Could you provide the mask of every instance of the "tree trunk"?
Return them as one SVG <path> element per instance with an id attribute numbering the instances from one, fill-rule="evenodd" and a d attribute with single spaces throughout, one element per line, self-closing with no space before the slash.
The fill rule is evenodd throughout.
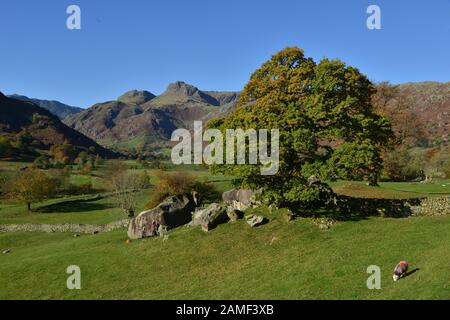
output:
<path id="1" fill-rule="evenodd" d="M 27 204 L 27 208 L 30 213 L 31 211 L 31 203 L 28 202 Z"/>

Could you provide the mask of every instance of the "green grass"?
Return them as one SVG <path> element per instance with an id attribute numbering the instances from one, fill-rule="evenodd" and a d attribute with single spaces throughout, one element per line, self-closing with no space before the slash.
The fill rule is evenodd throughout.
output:
<path id="1" fill-rule="evenodd" d="M 75 238 L 70 234 L 0 234 L 0 249 L 11 248 L 11 254 L 0 256 L 0 299 L 7 299 L 198 299 L 450 299 L 450 273 L 446 271 L 450 257 L 450 217 L 401 219 L 373 218 L 364 220 L 343 222 L 328 231 L 321 231 L 307 219 L 300 219 L 287 223 L 275 220 L 257 229 L 251 229 L 242 221 L 221 226 L 209 233 L 204 233 L 198 228 L 181 228 L 172 232 L 167 240 L 152 239 L 125 244 L 126 232 L 121 230 L 105 234 Z M 81 266 L 82 278 L 82 291 L 71 291 L 66 288 L 66 268 L 70 265 Z M 409 260 L 412 269 L 421 269 L 397 283 L 392 282 L 391 273 L 395 264 L 402 259 Z M 373 291 L 366 288 L 366 270 L 369 265 L 378 265 L 382 271 L 382 289 Z"/>
<path id="2" fill-rule="evenodd" d="M 0 299 L 321 299 L 450 299 L 450 274 L 446 269 L 450 260 L 450 217 L 413 217 L 405 219 L 371 218 L 340 222 L 329 231 L 321 231 L 308 219 L 298 219 L 287 224 L 279 218 L 280 212 L 270 213 L 262 208 L 255 212 L 268 216 L 272 222 L 253 230 L 243 221 L 222 225 L 208 234 L 197 228 L 180 228 L 172 231 L 166 241 L 158 238 L 126 243 L 126 229 L 93 236 L 88 234 L 75 239 L 72 234 L 14 233 L 0 234 L 0 252 L 11 248 L 11 254 L 0 254 Z M 54 199 L 35 205 L 36 212 L 28 213 L 23 205 L 0 203 L 0 224 L 33 223 L 67 223 L 104 224 L 124 218 L 123 213 L 114 207 L 112 198 L 96 200 L 94 195 Z M 406 198 L 450 194 L 450 179 L 429 184 L 411 183 L 382 183 L 380 188 L 368 187 L 364 183 L 339 181 L 331 185 L 336 192 L 353 196 L 383 198 Z M 231 189 L 231 177 L 213 176 L 203 169 L 183 166 L 174 168 L 174 173 L 186 172 L 201 180 L 213 181 L 216 188 L 222 192 Z M 98 190 L 103 187 L 104 166 L 87 175 L 76 173 L 70 178 L 73 184 L 82 184 L 91 181 Z M 82 291 L 71 291 L 66 288 L 66 267 L 77 264 L 82 270 Z M 366 283 L 368 276 L 366 270 L 369 265 L 379 265 L 382 271 L 382 290 L 367 290 Z M 391 278 L 392 269 L 401 260 L 409 260 L 412 269 L 421 269 L 395 284 Z M 150 189 L 137 193 L 140 212 L 152 194 Z M 24 163 L 2 163 L 3 174 L 11 174 Z M 126 161 L 128 167 L 143 170 L 137 161 Z M 147 170 L 155 183 L 155 170 Z"/>
<path id="3" fill-rule="evenodd" d="M 0 205 L 0 224 L 21 224 L 32 223 L 55 224 L 71 223 L 86 224 L 105 224 L 126 218 L 121 210 L 114 207 L 113 199 L 109 198 L 98 200 L 94 200 L 96 195 L 88 196 L 75 196 L 58 199 L 49 200 L 33 206 L 33 212 L 27 212 L 25 206 L 20 204 L 8 205 L 4 204 Z M 149 191 L 145 190 L 137 195 L 139 204 L 143 204 L 148 197 Z M 139 205 L 139 210 L 143 210 L 143 205 Z"/>
<path id="4" fill-rule="evenodd" d="M 380 182 L 378 187 L 369 187 L 363 182 L 357 182 L 339 181 L 330 183 L 331 186 L 336 193 L 349 196 L 369 198 L 382 198 L 395 199 L 412 198 L 436 196 L 450 195 L 450 180 L 437 180 L 431 183 L 409 182 Z"/>

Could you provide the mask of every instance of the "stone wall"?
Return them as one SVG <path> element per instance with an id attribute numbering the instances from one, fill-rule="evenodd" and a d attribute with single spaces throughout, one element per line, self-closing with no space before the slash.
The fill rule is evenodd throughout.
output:
<path id="1" fill-rule="evenodd" d="M 115 230 L 127 227 L 129 223 L 128 219 L 118 221 L 114 222 L 104 225 L 97 225 L 75 224 L 68 223 L 66 224 L 3 224 L 5 225 L 0 224 L 0 232 L 32 232 L 55 233 L 70 233 L 89 234 L 109 232 Z"/>
<path id="2" fill-rule="evenodd" d="M 345 213 L 352 214 L 356 213 L 361 215 L 372 216 L 398 217 L 419 216 L 437 216 L 450 214 L 450 197 L 437 197 L 423 198 L 401 199 L 380 199 L 358 198 L 343 196 L 338 196 L 336 200 L 336 204 L 340 211 Z"/>
<path id="3" fill-rule="evenodd" d="M 446 197 L 442 198 L 426 198 L 421 201 L 420 205 L 416 206 L 411 206 L 411 210 L 413 215 L 420 216 L 433 216 L 450 215 L 450 197 Z"/>

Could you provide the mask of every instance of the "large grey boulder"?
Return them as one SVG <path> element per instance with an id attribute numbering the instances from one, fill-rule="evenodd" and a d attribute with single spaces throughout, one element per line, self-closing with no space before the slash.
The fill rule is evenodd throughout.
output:
<path id="1" fill-rule="evenodd" d="M 256 206 L 259 204 L 256 200 L 256 194 L 253 190 L 245 189 L 234 189 L 223 193 L 222 197 L 224 202 L 229 206 L 235 210 L 244 211 L 249 208 Z"/>
<path id="2" fill-rule="evenodd" d="M 184 196 L 173 196 L 169 197 L 156 207 L 150 210 L 143 212 L 133 219 L 130 222 L 128 229 L 128 235 L 130 239 L 140 239 L 152 236 L 150 228 L 151 229 L 152 222 L 156 222 L 160 225 L 167 227 L 169 229 L 178 227 L 186 224 L 190 222 L 192 217 L 191 214 L 195 209 L 195 205 L 194 200 L 185 194 Z"/>
<path id="3" fill-rule="evenodd" d="M 199 210 L 193 213 L 191 226 L 208 226 L 208 230 L 209 229 L 213 228 L 222 223 L 226 223 L 229 220 L 226 209 L 217 203 L 213 203 L 208 207 L 204 209 Z"/>

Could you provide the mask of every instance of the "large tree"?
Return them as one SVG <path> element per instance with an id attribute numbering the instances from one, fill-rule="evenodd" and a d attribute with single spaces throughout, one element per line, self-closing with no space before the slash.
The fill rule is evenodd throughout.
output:
<path id="1" fill-rule="evenodd" d="M 321 202 L 324 185 L 308 183 L 308 178 L 314 175 L 324 179 L 365 179 L 372 184 L 376 184 L 382 167 L 380 152 L 392 136 L 391 126 L 386 118 L 373 112 L 371 98 L 375 91 L 374 87 L 370 81 L 354 67 L 348 66 L 341 61 L 324 59 L 318 65 L 310 58 L 305 57 L 303 50 L 294 47 L 285 49 L 276 54 L 253 73 L 242 93 L 236 110 L 225 118 L 210 121 L 209 127 L 219 128 L 224 134 L 227 129 L 276 129 L 280 131 L 279 170 L 277 174 L 272 176 L 262 176 L 257 165 L 214 165 L 211 170 L 236 176 L 241 185 L 257 189 L 262 189 L 264 198 L 271 203 L 295 207 L 299 205 L 315 205 Z"/>

